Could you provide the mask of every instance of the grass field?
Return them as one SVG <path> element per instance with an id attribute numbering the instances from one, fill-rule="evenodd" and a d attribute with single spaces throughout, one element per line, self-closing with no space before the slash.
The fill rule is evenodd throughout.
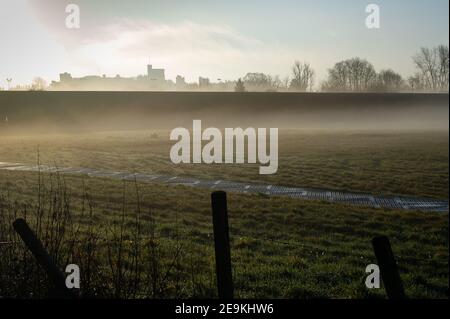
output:
<path id="1" fill-rule="evenodd" d="M 175 165 L 171 163 L 169 156 L 170 149 L 174 142 L 169 141 L 169 131 L 135 131 L 69 135 L 52 135 L 28 137 L 7 136 L 0 138 L 0 161 L 36 164 L 38 148 L 42 163 L 62 167 L 80 167 L 133 172 L 151 172 L 176 176 L 190 176 L 209 179 L 220 179 L 251 182 L 261 182 L 270 184 L 343 190 L 381 194 L 411 195 L 441 199 L 448 199 L 448 182 L 449 171 L 448 164 L 449 142 L 448 131 L 358 131 L 290 130 L 281 130 L 279 138 L 279 168 L 277 174 L 266 176 L 257 174 L 259 165 L 215 165 L 189 164 Z"/>
<path id="2" fill-rule="evenodd" d="M 106 179 L 0 171 L 0 190 L 1 242 L 18 241 L 9 226 L 12 219 L 25 215 L 34 229 L 41 229 L 39 234 L 62 268 L 70 261 L 82 266 L 83 293 L 88 296 L 131 298 L 136 297 L 216 297 L 215 271 L 209 191 L 178 186 L 144 184 Z M 448 214 L 427 213 L 358 208 L 327 203 L 256 195 L 229 194 L 229 202 L 233 271 L 237 298 L 359 298 L 384 297 L 383 290 L 367 290 L 364 285 L 365 267 L 375 261 L 370 241 L 375 235 L 387 235 L 391 240 L 408 296 L 415 298 L 448 298 Z M 278 175 L 261 177 L 255 165 L 246 166 L 172 165 L 168 157 L 170 146 L 167 131 L 114 132 L 67 136 L 1 137 L 0 142 L 0 161 L 36 164 L 38 144 L 41 163 L 58 165 L 145 172 L 263 182 L 275 184 L 351 190 L 387 194 L 402 194 L 448 199 L 448 132 L 312 131 L 291 131 L 280 134 L 280 165 Z M 19 244 L 0 246 L 0 296 L 40 297 L 45 295 L 45 278 Z"/>
<path id="3" fill-rule="evenodd" d="M 92 259 L 88 273 L 84 272 L 85 294 L 89 296 L 118 297 L 216 297 L 212 232 L 209 191 L 189 188 L 140 184 L 103 179 L 84 179 L 80 177 L 66 177 L 60 180 L 56 177 L 41 176 L 42 189 L 38 189 L 38 173 L 0 172 L 1 190 L 2 236 L 8 235 L 6 217 L 26 215 L 33 228 L 39 201 L 44 222 L 55 216 L 64 217 L 67 223 L 56 232 L 40 231 L 44 241 L 57 238 L 63 228 L 64 234 L 59 247 L 47 244 L 62 266 L 74 262 L 86 270 L 86 254 Z M 408 296 L 418 298 L 448 298 L 448 214 L 436 214 L 359 208 L 281 198 L 230 194 L 229 201 L 233 270 L 237 296 L 244 298 L 267 297 L 282 298 L 355 298 L 384 297 L 383 291 L 369 291 L 364 287 L 365 267 L 375 261 L 370 241 L 375 235 L 387 235 L 391 239 Z M 42 282 L 22 283 L 31 277 L 29 269 L 22 273 L 24 265 L 33 265 L 33 262 L 21 263 L 23 253 L 19 253 L 15 264 L 8 256 L 8 249 L 2 245 L 1 296 L 15 295 L 30 297 L 30 290 L 44 294 Z M 134 287 L 136 273 L 132 263 L 137 258 L 142 277 Z M 123 265 L 118 263 L 116 257 L 108 257 L 112 250 L 117 253 L 122 248 Z M 7 237 L 0 241 L 11 240 L 18 237 Z M 110 246 L 103 239 L 115 244 Z M 136 258 L 135 248 L 140 252 Z M 116 273 L 122 274 L 119 280 Z"/>

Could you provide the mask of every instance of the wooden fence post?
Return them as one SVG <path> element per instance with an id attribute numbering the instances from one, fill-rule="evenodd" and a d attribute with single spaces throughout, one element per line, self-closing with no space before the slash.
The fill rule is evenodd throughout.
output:
<path id="1" fill-rule="evenodd" d="M 232 273 L 230 249 L 229 230 L 226 193 L 222 191 L 217 191 L 212 193 L 211 197 L 212 202 L 213 225 L 215 246 L 216 268 L 218 289 L 219 299 L 233 299 L 233 286 Z"/>
<path id="2" fill-rule="evenodd" d="M 389 299 L 405 299 L 406 297 L 404 292 L 404 288 L 398 270 L 394 255 L 391 246 L 389 239 L 385 236 L 381 236 L 373 238 L 372 243 L 374 249 L 375 255 L 377 259 L 381 274 L 381 277 L 384 284 L 387 295 Z"/>
<path id="3" fill-rule="evenodd" d="M 73 293 L 66 287 L 65 281 L 65 277 L 62 272 L 58 268 L 40 241 L 24 219 L 19 218 L 12 223 L 15 230 L 36 259 L 39 264 L 45 271 L 49 279 L 56 290 L 57 297 L 64 298 L 73 298 L 77 296 Z"/>

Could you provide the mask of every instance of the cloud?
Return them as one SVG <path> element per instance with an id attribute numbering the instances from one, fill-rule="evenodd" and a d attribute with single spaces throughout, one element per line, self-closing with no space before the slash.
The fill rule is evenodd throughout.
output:
<path id="1" fill-rule="evenodd" d="M 169 75 L 181 74 L 185 73 L 194 76 L 213 74 L 233 68 L 233 64 L 239 64 L 246 63 L 245 59 L 250 59 L 251 54 L 264 46 L 261 41 L 240 34 L 228 26 L 214 25 L 204 25 L 188 21 L 177 24 L 158 24 L 143 20 L 132 20 L 122 19 L 112 23 L 94 28 L 77 46 L 71 46 L 70 55 L 71 61 L 81 69 L 99 69 L 106 73 L 111 72 L 130 74 L 137 71 L 144 71 L 146 63 L 150 60 L 152 64 L 161 67 L 167 67 Z"/>
<path id="2" fill-rule="evenodd" d="M 146 73 L 146 64 L 150 63 L 157 67 L 165 68 L 167 77 L 173 79 L 179 74 L 186 77 L 187 81 L 196 81 L 199 76 L 208 77 L 214 81 L 218 79 L 235 79 L 243 76 L 248 72 L 262 72 L 283 77 L 289 73 L 291 65 L 296 59 L 307 60 L 313 64 L 321 58 L 318 54 L 309 54 L 298 47 L 269 42 L 245 34 L 225 24 L 207 24 L 196 21 L 183 21 L 162 23 L 146 18 L 133 18 L 107 14 L 101 14 L 96 10 L 88 10 L 86 2 L 81 5 L 81 29 L 67 29 L 64 24 L 65 14 L 64 7 L 70 0 L 30 0 L 35 12 L 57 42 L 67 50 L 64 55 L 66 68 L 59 72 L 69 72 L 76 76 L 91 74 L 100 74 L 130 76 Z"/>

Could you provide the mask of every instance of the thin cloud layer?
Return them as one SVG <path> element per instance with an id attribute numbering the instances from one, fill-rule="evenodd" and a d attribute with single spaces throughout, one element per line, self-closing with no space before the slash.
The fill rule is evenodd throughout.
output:
<path id="1" fill-rule="evenodd" d="M 145 65 L 149 62 L 157 67 L 166 67 L 168 78 L 174 78 L 177 74 L 187 75 L 188 79 L 193 80 L 199 76 L 207 76 L 214 78 L 236 78 L 236 69 L 245 70 L 259 70 L 261 63 L 266 63 L 269 69 L 278 69 L 278 59 L 283 59 L 284 63 L 290 63 L 294 57 L 286 57 L 289 53 L 280 49 L 267 48 L 262 41 L 242 35 L 228 26 L 216 25 L 204 25 L 188 21 L 172 25 L 153 23 L 149 21 L 121 19 L 112 23 L 94 28 L 91 33 L 75 46 L 72 41 L 69 57 L 72 65 L 76 66 L 80 73 L 94 71 L 109 74 L 117 73 L 128 76 L 145 72 Z"/>

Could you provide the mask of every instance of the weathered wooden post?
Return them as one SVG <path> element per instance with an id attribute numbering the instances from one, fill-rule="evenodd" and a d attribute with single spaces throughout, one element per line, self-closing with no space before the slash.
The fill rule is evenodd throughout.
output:
<path id="1" fill-rule="evenodd" d="M 406 299 L 403 285 L 398 270 L 394 255 L 391 246 L 389 239 L 385 236 L 381 236 L 373 238 L 372 243 L 374 249 L 375 255 L 377 259 L 381 274 L 381 277 L 384 284 L 387 295 L 389 299 Z"/>
<path id="2" fill-rule="evenodd" d="M 213 225 L 215 246 L 216 268 L 218 289 L 219 299 L 233 299 L 233 285 L 229 235 L 229 229 L 226 192 L 221 191 L 217 191 L 212 193 L 211 197 L 212 202 Z"/>
<path id="3" fill-rule="evenodd" d="M 57 297 L 66 298 L 73 298 L 77 296 L 67 288 L 65 284 L 65 277 L 62 272 L 58 268 L 40 241 L 24 219 L 19 218 L 12 223 L 15 230 L 36 259 L 39 264 L 45 271 L 49 279 L 56 290 Z"/>

